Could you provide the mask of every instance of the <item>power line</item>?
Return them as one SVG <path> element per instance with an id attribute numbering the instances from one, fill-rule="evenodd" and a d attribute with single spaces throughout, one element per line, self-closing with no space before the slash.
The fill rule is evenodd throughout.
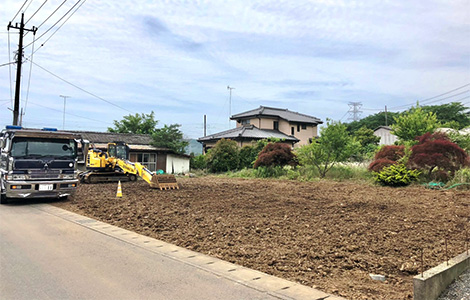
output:
<path id="1" fill-rule="evenodd" d="M 12 101 L 13 101 L 12 90 L 12 85 L 11 68 L 11 64 L 9 64 L 9 77 L 10 93 L 10 97 L 11 105 L 13 104 Z M 8 49 L 9 61 L 11 61 L 11 57 L 10 42 L 10 34 L 8 34 Z M 9 29 L 8 27 L 8 32 L 10 33 Z"/>
<path id="2" fill-rule="evenodd" d="M 8 62 L 10 63 L 1 64 L 0 67 L 6 66 L 9 65 L 17 63 L 15 62 Z"/>
<path id="3" fill-rule="evenodd" d="M 36 63 L 31 61 L 32 63 L 33 64 L 50 74 L 55 77 L 78 89 L 92 96 L 109 104 L 126 111 L 131 113 L 135 113 L 134 112 L 120 106 L 109 101 L 90 92 L 66 80 L 53 73 L 42 67 Z"/>
<path id="4" fill-rule="evenodd" d="M 68 1 L 66 0 L 64 0 L 49 16 L 37 27 L 40 28 L 47 20 L 48 22 L 49 18 L 53 16 L 63 5 L 64 4 Z"/>
<path id="5" fill-rule="evenodd" d="M 92 119 L 92 118 L 85 117 L 71 113 L 66 112 L 65 114 L 68 115 L 80 118 L 105 124 L 110 125 L 110 123 L 105 122 L 101 120 Z M 31 104 L 45 108 L 51 110 L 58 112 L 63 113 L 63 111 L 46 106 L 30 101 Z"/>
<path id="6" fill-rule="evenodd" d="M 470 91 L 470 90 L 466 90 L 462 92 L 443 98 L 437 99 L 433 101 L 428 102 L 427 101 L 446 95 L 461 89 L 465 87 L 470 86 L 470 83 L 464 85 L 436 96 L 421 100 L 418 100 L 419 104 L 423 104 L 424 101 L 426 105 L 448 99 L 465 93 Z M 396 109 L 405 108 L 411 106 L 415 106 L 416 102 L 412 104 L 410 104 L 402 105 L 389 108 L 390 110 L 392 109 Z M 363 108 L 364 110 L 373 111 L 383 111 L 383 109 L 381 108 Z"/>
<path id="7" fill-rule="evenodd" d="M 27 2 L 29 0 L 26 0 L 15 15 L 12 19 L 11 21 L 12 23 L 22 9 Z"/>
<path id="8" fill-rule="evenodd" d="M 48 29 L 40 36 L 36 39 L 38 40 L 40 39 L 46 34 L 53 28 L 65 17 L 83 0 L 78 0 L 61 18 Z M 29 44 L 25 46 L 25 48 L 31 45 L 33 43 L 29 43 Z"/>
<path id="9" fill-rule="evenodd" d="M 33 42 L 31 58 L 30 63 L 30 68 L 29 72 L 28 85 L 27 89 L 26 98 L 24 106 L 23 114 L 26 114 L 26 110 L 28 102 L 29 96 L 30 86 L 32 70 L 33 57 L 34 53 L 34 49 L 35 33 L 33 35 Z"/>
<path id="10" fill-rule="evenodd" d="M 25 8 L 23 12 L 24 14 L 26 12 L 31 5 L 33 1 L 34 0 L 31 0 L 27 6 Z"/>
<path id="11" fill-rule="evenodd" d="M 34 53 L 38 51 L 40 49 L 54 36 L 57 31 L 61 29 L 64 24 L 75 14 L 75 12 L 79 10 L 82 5 L 86 2 L 86 1 L 87 0 L 83 1 L 69 17 L 53 32 L 40 46 Z"/>
<path id="12" fill-rule="evenodd" d="M 461 89 L 465 87 L 470 86 L 470 83 L 464 85 L 449 91 L 432 97 L 426 99 L 420 100 L 418 101 L 421 103 L 437 98 L 448 94 Z M 411 103 L 413 104 L 402 105 L 389 108 L 391 109 L 395 109 L 404 108 L 406 107 L 415 105 L 417 103 Z"/>
<path id="13" fill-rule="evenodd" d="M 42 4 L 33 14 L 25 23 L 25 26 L 37 13 L 37 11 L 38 13 L 40 9 L 45 5 L 48 0 L 45 0 Z M 32 2 L 31 0 L 30 4 Z"/>

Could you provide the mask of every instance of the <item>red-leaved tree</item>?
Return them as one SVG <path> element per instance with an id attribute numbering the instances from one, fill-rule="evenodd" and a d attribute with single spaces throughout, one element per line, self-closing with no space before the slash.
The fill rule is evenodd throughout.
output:
<path id="1" fill-rule="evenodd" d="M 369 171 L 380 172 L 383 168 L 394 164 L 405 155 L 405 150 L 404 146 L 400 145 L 401 146 L 393 145 L 389 145 L 381 148 L 375 155 L 374 159 L 368 167 Z"/>
<path id="2" fill-rule="evenodd" d="M 450 172 L 451 176 L 456 171 L 465 166 L 469 165 L 469 158 L 465 151 L 456 144 L 450 141 L 448 137 L 443 133 L 427 133 L 417 138 L 418 144 L 411 148 L 412 153 L 409 159 L 408 164 L 409 167 L 423 170 L 427 170 L 429 178 L 431 178 L 432 172 L 437 169 L 440 171 Z"/>
<path id="3" fill-rule="evenodd" d="M 254 168 L 262 166 L 268 167 L 275 166 L 296 165 L 295 157 L 289 145 L 282 143 L 271 143 L 266 145 L 263 149 L 259 154 L 257 160 L 255 161 Z"/>

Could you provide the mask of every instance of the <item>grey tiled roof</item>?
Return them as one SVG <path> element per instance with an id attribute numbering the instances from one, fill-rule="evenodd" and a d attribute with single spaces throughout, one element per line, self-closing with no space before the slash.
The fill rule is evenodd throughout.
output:
<path id="1" fill-rule="evenodd" d="M 293 136 L 289 136 L 281 132 L 276 130 L 272 130 L 260 129 L 252 125 L 248 125 L 239 127 L 204 137 L 198 139 L 199 143 L 200 142 L 215 140 L 222 139 L 222 138 L 235 140 L 244 139 L 256 139 L 277 138 L 284 139 L 288 141 L 298 142 L 299 140 Z"/>
<path id="2" fill-rule="evenodd" d="M 306 123 L 315 124 L 322 124 L 323 122 L 318 118 L 311 116 L 290 111 L 291 110 L 270 107 L 260 106 L 260 107 L 252 110 L 237 114 L 233 115 L 230 119 L 235 120 L 252 117 L 258 117 L 262 116 L 267 117 L 278 117 L 287 121 L 292 122 Z"/>
<path id="3" fill-rule="evenodd" d="M 152 137 L 149 135 L 141 134 L 119 133 L 102 132 L 82 131 L 73 131 L 79 134 L 83 137 L 82 138 L 87 140 L 93 143 L 109 143 L 117 141 L 121 141 L 128 144 L 149 145 L 152 141 Z"/>

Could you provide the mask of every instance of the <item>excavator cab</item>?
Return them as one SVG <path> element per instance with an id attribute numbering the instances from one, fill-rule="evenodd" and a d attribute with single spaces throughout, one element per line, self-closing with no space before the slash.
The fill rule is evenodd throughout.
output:
<path id="1" fill-rule="evenodd" d="M 108 147 L 107 151 L 109 156 L 112 157 L 120 159 L 127 160 L 129 159 L 129 147 L 126 143 L 122 142 L 115 142 L 111 143 L 108 143 Z"/>

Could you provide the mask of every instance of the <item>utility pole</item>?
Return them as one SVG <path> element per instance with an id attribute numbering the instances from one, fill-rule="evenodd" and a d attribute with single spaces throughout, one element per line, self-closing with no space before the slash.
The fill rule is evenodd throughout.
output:
<path id="1" fill-rule="evenodd" d="M 385 104 L 385 126 L 388 126 L 387 113 L 387 107 Z"/>
<path id="2" fill-rule="evenodd" d="M 17 70 L 16 81 L 15 96 L 15 100 L 13 114 L 13 125 L 18 125 L 18 121 L 20 101 L 20 95 L 21 83 L 20 85 L 21 77 L 21 70 L 23 54 L 23 43 L 24 31 L 31 31 L 34 35 L 38 29 L 33 26 L 32 29 L 28 29 L 24 28 L 24 15 L 22 12 L 21 19 L 21 24 L 16 23 L 14 27 L 10 21 L 7 27 L 8 31 L 11 28 L 18 29 L 20 30 L 19 35 L 19 43 L 17 57 Z"/>
<path id="3" fill-rule="evenodd" d="M 231 88 L 228 84 L 227 88 L 229 91 L 229 125 L 230 125 L 231 109 L 231 102 L 232 94 L 232 90 L 236 88 L 232 87 Z"/>
<path id="4" fill-rule="evenodd" d="M 205 114 L 204 117 L 204 137 L 206 137 L 206 133 L 207 123 L 207 119 Z"/>
<path id="5" fill-rule="evenodd" d="M 70 96 L 58 95 L 64 99 L 64 103 L 63 116 L 63 130 L 65 130 L 65 116 L 66 100 L 67 98 L 71 98 Z"/>

